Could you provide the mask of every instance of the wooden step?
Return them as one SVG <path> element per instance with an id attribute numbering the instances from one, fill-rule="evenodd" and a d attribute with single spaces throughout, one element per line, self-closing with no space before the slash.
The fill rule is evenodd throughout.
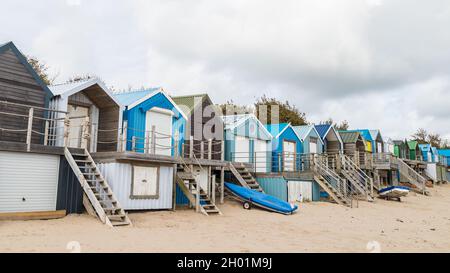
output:
<path id="1" fill-rule="evenodd" d="M 114 222 L 111 222 L 111 223 L 114 227 L 119 226 L 124 226 L 129 225 L 129 222 L 125 221 L 121 222 L 112 221 Z"/>
<path id="2" fill-rule="evenodd" d="M 122 214 L 118 215 L 107 215 L 108 219 L 110 219 L 112 221 L 122 221 L 125 217 L 126 219 L 126 215 L 125 214 Z"/>

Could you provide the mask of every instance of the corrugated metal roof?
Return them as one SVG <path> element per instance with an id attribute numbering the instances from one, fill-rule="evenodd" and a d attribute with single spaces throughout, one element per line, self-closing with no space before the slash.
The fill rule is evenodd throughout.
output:
<path id="1" fill-rule="evenodd" d="M 361 133 L 357 131 L 338 131 L 339 134 L 341 138 L 344 143 L 356 143 L 358 139 L 361 135 Z"/>
<path id="2" fill-rule="evenodd" d="M 177 105 L 186 107 L 189 111 L 187 114 L 189 115 L 194 109 L 200 105 L 207 99 L 210 97 L 206 94 L 195 94 L 193 95 L 182 96 L 172 97 L 172 98 Z"/>
<path id="3" fill-rule="evenodd" d="M 312 129 L 313 131 L 314 126 L 312 125 L 304 125 L 302 126 L 297 126 L 293 127 L 296 132 L 303 142 L 306 138 L 309 134 Z"/>
<path id="4" fill-rule="evenodd" d="M 408 141 L 407 143 L 410 150 L 415 150 L 418 144 L 418 142 L 416 141 Z"/>
<path id="5" fill-rule="evenodd" d="M 137 91 L 133 91 L 122 93 L 118 93 L 114 94 L 114 95 L 121 104 L 125 106 L 128 106 L 141 99 L 151 94 L 161 90 L 161 88 L 151 88 L 149 89 Z"/>
<path id="6" fill-rule="evenodd" d="M 349 130 L 346 132 L 359 132 L 364 139 L 368 141 L 372 141 L 374 140 L 371 135 L 370 131 L 367 129 L 358 129 L 356 130 Z"/>
<path id="7" fill-rule="evenodd" d="M 450 157 L 450 149 L 439 149 L 438 151 L 439 155 L 446 156 L 446 157 Z"/>
<path id="8" fill-rule="evenodd" d="M 315 127 L 321 138 L 324 139 L 331 126 L 332 125 L 326 124 L 322 124 L 318 125 L 315 125 Z"/>
<path id="9" fill-rule="evenodd" d="M 282 123 L 280 124 L 269 124 L 265 125 L 266 129 L 275 137 L 276 137 L 286 129 L 290 124 L 288 123 Z"/>
<path id="10" fill-rule="evenodd" d="M 55 96 L 64 94 L 65 93 L 69 92 L 74 89 L 84 84 L 89 81 L 92 81 L 92 79 L 86 79 L 84 80 L 76 81 L 76 82 L 60 84 L 49 86 L 50 89 Z"/>

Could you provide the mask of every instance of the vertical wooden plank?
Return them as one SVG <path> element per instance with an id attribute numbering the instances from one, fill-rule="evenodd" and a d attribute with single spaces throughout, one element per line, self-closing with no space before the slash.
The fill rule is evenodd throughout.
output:
<path id="1" fill-rule="evenodd" d="M 212 139 L 209 139 L 208 142 L 208 159 L 211 160 L 212 158 Z"/>
<path id="2" fill-rule="evenodd" d="M 127 145 L 127 135 L 128 125 L 128 121 L 126 120 L 125 119 L 123 128 L 122 133 L 122 144 L 121 151 L 124 152 L 126 151 Z"/>
<path id="3" fill-rule="evenodd" d="M 26 145 L 27 143 L 27 151 L 29 152 L 31 148 L 32 129 L 33 121 L 34 108 L 30 108 L 29 111 L 28 123 L 27 132 Z"/>
<path id="4" fill-rule="evenodd" d="M 44 136 L 44 146 L 47 146 L 48 145 L 49 131 L 49 120 L 47 120 L 45 121 Z"/>
<path id="5" fill-rule="evenodd" d="M 225 161 L 225 141 L 223 140 L 221 140 L 221 161 Z"/>
<path id="6" fill-rule="evenodd" d="M 203 141 L 204 140 L 200 141 L 200 154 L 201 152 L 200 158 L 203 159 L 204 159 L 204 143 Z"/>
<path id="7" fill-rule="evenodd" d="M 152 126 L 151 135 L 151 152 L 152 154 L 156 154 L 156 127 L 154 126 Z"/>
<path id="8" fill-rule="evenodd" d="M 146 131 L 145 132 L 145 138 L 144 145 L 145 149 L 144 147 L 144 151 L 147 155 L 150 151 L 150 132 Z M 152 142 L 154 141 L 153 134 L 152 135 Z M 152 146 L 153 148 L 153 145 Z"/>
<path id="9" fill-rule="evenodd" d="M 211 187 L 212 187 L 211 191 L 212 195 L 211 197 L 212 199 L 212 203 L 214 203 L 215 205 L 216 199 L 216 175 L 214 175 L 216 174 L 212 175 L 212 183 Z"/>
<path id="10" fill-rule="evenodd" d="M 225 173 L 225 167 L 221 167 L 221 173 L 220 177 L 221 181 L 220 192 L 220 203 L 223 204 L 224 202 L 224 189 Z"/>
<path id="11" fill-rule="evenodd" d="M 69 136 L 70 124 L 70 120 L 67 116 L 66 114 L 66 117 L 64 119 L 64 147 L 68 147 L 69 143 Z"/>
<path id="12" fill-rule="evenodd" d="M 190 147 L 189 147 L 190 149 L 189 154 L 189 158 L 193 158 L 194 148 L 194 140 L 193 136 L 190 136 Z"/>
<path id="13" fill-rule="evenodd" d="M 133 136 L 132 139 L 132 151 L 135 152 L 136 152 L 136 136 Z"/>

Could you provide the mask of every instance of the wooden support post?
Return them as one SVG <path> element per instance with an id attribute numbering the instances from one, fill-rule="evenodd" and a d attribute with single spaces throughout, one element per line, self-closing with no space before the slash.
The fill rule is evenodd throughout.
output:
<path id="1" fill-rule="evenodd" d="M 212 191 L 211 193 L 212 186 L 212 182 L 211 167 L 209 166 L 207 170 L 208 175 L 207 192 L 208 195 L 211 199 L 212 197 Z"/>
<path id="2" fill-rule="evenodd" d="M 212 201 L 215 205 L 216 199 L 216 175 L 214 175 L 216 174 L 212 175 L 212 188 L 211 190 L 212 194 L 211 198 L 212 196 Z"/>
<path id="3" fill-rule="evenodd" d="M 203 159 L 204 159 L 204 144 L 203 140 L 201 141 L 200 142 L 200 158 Z"/>
<path id="4" fill-rule="evenodd" d="M 26 145 L 27 143 L 27 151 L 29 152 L 31 149 L 32 134 L 33 118 L 34 108 L 30 108 L 29 111 L 28 123 L 27 132 Z"/>
<path id="5" fill-rule="evenodd" d="M 220 184 L 221 182 L 220 191 L 221 189 L 220 196 L 220 203 L 223 204 L 224 202 L 224 189 L 225 173 L 225 167 L 221 167 L 221 171 L 220 180 L 221 178 Z"/>
<path id="6" fill-rule="evenodd" d="M 64 120 L 64 147 L 68 147 L 69 143 L 69 137 L 70 123 L 70 119 L 66 116 Z"/>
<path id="7" fill-rule="evenodd" d="M 173 179 L 172 196 L 172 210 L 175 211 L 176 211 L 176 200 L 177 194 L 176 196 L 177 182 L 177 164 L 173 164 Z"/>
<path id="8" fill-rule="evenodd" d="M 136 136 L 133 136 L 132 139 L 132 151 L 135 152 L 136 152 Z"/>
<path id="9" fill-rule="evenodd" d="M 212 139 L 209 139 L 208 142 L 208 159 L 211 160 L 212 158 Z"/>
<path id="10" fill-rule="evenodd" d="M 44 136 L 44 146 L 47 146 L 48 145 L 49 133 L 49 121 L 47 120 L 45 121 Z"/>
<path id="11" fill-rule="evenodd" d="M 88 146 L 90 136 L 89 131 L 90 124 L 89 126 L 90 121 L 89 117 L 86 117 L 83 123 L 82 128 L 82 133 L 80 147 L 82 148 L 86 148 L 89 152 L 90 148 L 89 150 Z"/>
<path id="12" fill-rule="evenodd" d="M 125 125 L 123 125 L 122 134 L 122 147 L 121 151 L 124 152 L 126 151 L 127 147 L 127 134 L 128 126 L 128 122 L 126 119 L 123 124 Z"/>
<path id="13" fill-rule="evenodd" d="M 156 127 L 154 126 L 152 126 L 151 135 L 151 152 L 152 154 L 156 154 Z"/>
<path id="14" fill-rule="evenodd" d="M 150 132 L 146 131 L 145 132 L 144 149 L 144 153 L 149 154 L 150 152 L 150 134 L 151 136 Z M 152 141 L 153 143 L 153 139 L 152 137 Z"/>
<path id="15" fill-rule="evenodd" d="M 196 212 L 199 212 L 200 210 L 200 186 L 197 180 L 196 181 L 196 202 L 195 206 L 196 208 Z"/>
<path id="16" fill-rule="evenodd" d="M 225 141 L 223 140 L 221 140 L 221 161 L 225 161 Z"/>
<path id="17" fill-rule="evenodd" d="M 190 141 L 189 150 L 190 148 L 189 154 L 189 158 L 193 158 L 194 152 L 194 140 L 193 136 L 190 136 Z"/>

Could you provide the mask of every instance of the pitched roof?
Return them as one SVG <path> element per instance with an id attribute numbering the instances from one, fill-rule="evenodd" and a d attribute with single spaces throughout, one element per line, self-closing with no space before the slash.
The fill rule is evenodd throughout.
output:
<path id="1" fill-rule="evenodd" d="M 431 147 L 432 152 L 433 154 L 438 155 L 439 153 L 438 154 L 438 149 L 435 147 Z"/>
<path id="2" fill-rule="evenodd" d="M 315 127 L 320 137 L 323 139 L 325 138 L 327 134 L 331 127 L 331 125 L 327 124 L 323 124 L 319 125 L 315 125 Z"/>
<path id="3" fill-rule="evenodd" d="M 418 145 L 418 142 L 414 140 L 410 141 L 408 141 L 407 144 L 408 144 L 408 148 L 411 150 L 415 150 Z"/>
<path id="4" fill-rule="evenodd" d="M 338 131 L 339 134 L 344 144 L 345 143 L 356 143 L 360 137 L 362 137 L 360 132 L 356 131 Z"/>
<path id="5" fill-rule="evenodd" d="M 201 106 L 204 101 L 207 100 L 211 101 L 208 95 L 209 94 L 192 94 L 194 95 L 178 96 L 172 96 L 173 101 L 180 106 L 184 106 L 185 108 L 189 110 L 188 115 L 195 109 L 199 106 Z"/>
<path id="6" fill-rule="evenodd" d="M 380 134 L 381 136 L 380 130 L 369 130 L 369 132 L 373 140 L 376 140 L 377 139 Z"/>
<path id="7" fill-rule="evenodd" d="M 291 123 L 283 123 L 279 124 L 268 124 L 264 125 L 267 130 L 276 138 L 278 138 L 283 132 L 289 128 L 290 124 Z"/>
<path id="8" fill-rule="evenodd" d="M 374 140 L 371 135 L 370 131 L 367 129 L 358 129 L 356 130 L 349 130 L 346 132 L 359 132 L 364 139 L 368 141 L 372 141 Z"/>
<path id="9" fill-rule="evenodd" d="M 431 145 L 429 144 L 419 144 L 419 147 L 422 151 L 427 152 L 431 151 Z"/>
<path id="10" fill-rule="evenodd" d="M 8 42 L 1 45 L 0 46 L 0 54 L 4 53 L 5 51 L 10 50 L 15 54 L 18 59 L 27 70 L 41 87 L 47 95 L 48 99 L 53 98 L 53 94 L 37 73 L 33 68 L 28 62 L 27 58 L 20 52 L 14 44 L 13 42 Z"/>
<path id="11" fill-rule="evenodd" d="M 121 104 L 131 109 L 137 106 L 143 102 L 149 99 L 158 94 L 161 94 L 166 97 L 182 116 L 187 120 L 188 118 L 186 115 L 172 99 L 171 97 L 167 95 L 165 91 L 161 88 L 152 88 L 138 91 L 133 91 L 121 93 L 113 94 Z"/>
<path id="12" fill-rule="evenodd" d="M 121 106 L 120 102 L 111 92 L 102 81 L 98 77 L 89 79 L 78 81 L 70 83 L 48 86 L 55 96 L 59 96 L 68 97 L 74 94 L 90 87 L 94 85 L 98 85 L 117 105 Z"/>
<path id="13" fill-rule="evenodd" d="M 299 137 L 301 141 L 304 141 L 308 136 L 311 132 L 311 131 L 315 131 L 319 137 L 319 141 L 323 144 L 323 141 L 316 129 L 314 125 L 305 125 L 301 126 L 297 126 L 293 127 L 294 131 L 296 132 Z"/>
<path id="14" fill-rule="evenodd" d="M 253 114 L 241 114 L 239 115 L 235 115 L 221 116 L 222 119 L 224 123 L 224 129 L 227 130 L 233 130 L 244 124 L 247 120 L 252 119 L 256 121 L 267 135 L 268 138 L 272 139 L 273 137 L 272 135 L 256 116 Z"/>

